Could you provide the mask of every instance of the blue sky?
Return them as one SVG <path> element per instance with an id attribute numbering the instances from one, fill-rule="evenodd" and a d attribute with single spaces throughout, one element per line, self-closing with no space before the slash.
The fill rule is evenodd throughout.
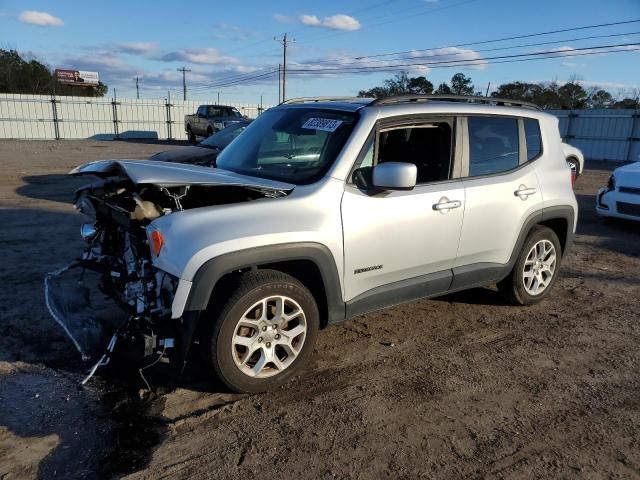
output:
<path id="1" fill-rule="evenodd" d="M 219 87 L 222 82 L 276 70 L 283 50 L 273 38 L 287 32 L 295 41 L 289 48 L 290 68 L 314 68 L 330 62 L 335 68 L 357 64 L 355 57 L 390 52 L 435 48 L 553 30 L 640 18 L 640 0 L 549 0 L 527 1 L 503 0 L 430 0 L 282 1 L 188 2 L 111 0 L 107 2 L 24 0 L 0 0 L 0 48 L 11 48 L 36 57 L 53 68 L 73 68 L 98 71 L 103 80 L 122 97 L 135 96 L 134 77 L 141 76 L 141 97 L 156 98 L 181 94 L 181 74 L 175 70 L 183 65 L 192 70 L 187 76 L 191 99 L 215 99 L 219 90 L 222 102 L 258 102 L 261 94 L 266 105 L 277 101 L 278 92 L 276 75 L 236 85 Z M 471 76 L 478 91 L 510 81 L 564 81 L 576 75 L 587 86 L 598 85 L 613 91 L 640 87 L 640 51 L 625 51 L 589 56 L 561 56 L 546 60 L 499 64 L 480 61 L 487 57 L 563 49 L 569 55 L 573 49 L 612 44 L 640 43 L 640 22 L 612 27 L 578 31 L 504 42 L 434 50 L 403 55 L 404 61 L 392 56 L 366 60 L 368 65 L 424 62 L 424 55 L 433 55 L 439 62 L 454 58 L 473 61 L 474 65 L 454 68 L 410 67 L 410 75 L 424 74 L 436 85 L 459 71 Z M 359 90 L 375 86 L 394 74 L 377 72 L 364 74 L 324 74 L 290 75 L 286 96 L 353 95 Z M 507 47 L 549 41 L 545 46 L 531 46 L 487 52 L 489 48 Z M 569 40 L 594 35 L 624 35 L 590 40 Z M 406 60 L 417 55 L 423 59 Z"/>

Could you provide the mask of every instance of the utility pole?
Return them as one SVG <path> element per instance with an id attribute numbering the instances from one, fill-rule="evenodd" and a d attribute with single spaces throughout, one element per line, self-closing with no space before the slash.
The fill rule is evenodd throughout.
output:
<path id="1" fill-rule="evenodd" d="M 183 100 L 185 101 L 187 100 L 187 96 L 186 77 L 186 73 L 191 71 L 190 69 L 186 69 L 185 65 L 181 69 L 177 69 L 177 71 L 182 72 L 183 78 Z"/>
<path id="2" fill-rule="evenodd" d="M 140 98 L 139 93 L 139 77 L 137 76 L 135 77 L 136 87 L 136 94 L 138 100 Z"/>
<path id="3" fill-rule="evenodd" d="M 280 104 L 282 100 L 281 99 L 281 93 L 282 95 L 281 86 L 281 64 L 278 64 L 278 104 Z"/>
<path id="4" fill-rule="evenodd" d="M 275 40 L 283 45 L 283 54 L 282 77 L 282 102 L 286 101 L 286 77 L 287 55 L 287 48 L 288 44 L 295 41 L 287 38 L 286 32 L 281 39 L 274 37 L 274 41 Z"/>
<path id="5" fill-rule="evenodd" d="M 217 105 L 220 105 L 220 93 L 218 90 L 217 95 Z"/>

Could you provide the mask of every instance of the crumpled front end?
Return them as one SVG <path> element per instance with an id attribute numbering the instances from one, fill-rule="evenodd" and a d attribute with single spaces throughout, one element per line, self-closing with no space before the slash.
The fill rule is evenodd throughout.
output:
<path id="1" fill-rule="evenodd" d="M 45 296 L 48 309 L 52 316 L 70 338 L 85 360 L 95 360 L 103 354 L 115 334 L 121 342 L 136 345 L 138 357 L 150 355 L 171 336 L 171 306 L 178 281 L 175 277 L 154 267 L 151 258 L 150 246 L 145 227 L 152 219 L 169 212 L 169 207 L 164 213 L 161 205 L 151 200 L 143 200 L 143 195 L 152 199 L 150 192 L 138 191 L 133 185 L 117 181 L 98 182 L 78 192 L 75 206 L 89 221 L 81 226 L 81 234 L 88 245 L 81 257 L 67 267 L 47 275 L 45 279 Z"/>
<path id="2" fill-rule="evenodd" d="M 178 359 L 177 365 L 181 371 L 197 320 L 186 314 L 178 318 L 172 318 L 172 307 L 180 279 L 156 266 L 165 246 L 162 232 L 154 227 L 154 220 L 169 215 L 179 215 L 183 210 L 282 197 L 293 189 L 292 185 L 247 177 L 215 169 L 158 162 L 122 161 L 101 161 L 84 165 L 73 170 L 72 175 L 95 175 L 101 179 L 76 191 L 75 208 L 87 219 L 81 228 L 81 234 L 87 244 L 84 254 L 68 267 L 46 275 L 45 292 L 47 306 L 53 318 L 62 327 L 85 360 L 99 360 L 94 368 L 108 362 L 116 347 L 137 359 L 157 355 Z"/>

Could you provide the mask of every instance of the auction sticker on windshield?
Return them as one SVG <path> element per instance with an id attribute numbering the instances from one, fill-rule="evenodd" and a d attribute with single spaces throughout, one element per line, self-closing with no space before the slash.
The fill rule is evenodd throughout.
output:
<path id="1" fill-rule="evenodd" d="M 311 129 L 330 132 L 334 132 L 342 123 L 342 120 L 319 118 L 309 118 L 302 126 L 302 128 L 307 129 Z"/>

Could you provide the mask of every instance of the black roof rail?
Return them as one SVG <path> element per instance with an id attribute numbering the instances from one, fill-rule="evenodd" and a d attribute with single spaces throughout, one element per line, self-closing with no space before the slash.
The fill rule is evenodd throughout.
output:
<path id="1" fill-rule="evenodd" d="M 538 106 L 532 103 L 516 100 L 492 97 L 456 95 L 424 94 L 417 94 L 415 95 L 407 95 L 395 96 L 377 99 L 371 102 L 369 106 L 377 106 L 416 102 L 444 101 L 449 102 L 476 103 L 503 106 L 511 106 L 528 108 L 540 110 Z"/>
<path id="2" fill-rule="evenodd" d="M 334 97 L 306 97 L 294 98 L 288 99 L 280 103 L 280 105 L 290 104 L 309 103 L 326 102 L 335 101 L 352 101 L 357 100 L 361 103 L 365 103 L 367 99 L 360 97 L 338 96 Z"/>

